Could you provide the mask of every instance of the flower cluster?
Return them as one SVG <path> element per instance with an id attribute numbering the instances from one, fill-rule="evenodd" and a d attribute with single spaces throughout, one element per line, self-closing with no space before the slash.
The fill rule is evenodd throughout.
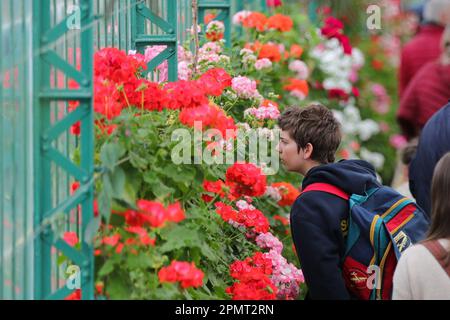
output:
<path id="1" fill-rule="evenodd" d="M 130 226 L 142 227 L 145 223 L 152 227 L 157 228 L 164 226 L 166 222 L 173 222 L 177 223 L 185 219 L 185 213 L 181 206 L 179 202 L 177 202 L 166 207 L 162 204 L 160 202 L 144 200 L 137 200 L 137 206 L 138 210 L 129 210 L 124 213 L 126 223 Z"/>
<path id="2" fill-rule="evenodd" d="M 249 99 L 260 99 L 261 97 L 257 89 L 257 86 L 256 81 L 243 76 L 239 76 L 232 79 L 232 88 L 240 98 Z"/>
<path id="3" fill-rule="evenodd" d="M 238 198 L 242 196 L 246 196 L 257 197 L 262 195 L 265 193 L 266 185 L 266 176 L 262 172 L 261 168 L 258 167 L 251 163 L 246 163 L 238 162 L 229 167 L 226 173 L 226 183 L 230 188 L 230 192 L 234 197 Z"/>
<path id="4" fill-rule="evenodd" d="M 179 81 L 166 84 L 164 87 L 167 97 L 166 106 L 170 109 L 185 109 L 194 108 L 204 104 L 208 104 L 208 100 L 203 89 L 200 84 L 195 81 L 191 81 L 179 80 Z"/>
<path id="5" fill-rule="evenodd" d="M 330 16 L 325 19 L 325 25 L 321 29 L 321 34 L 329 39 L 334 38 L 338 40 L 341 45 L 343 49 L 345 54 L 350 55 L 352 54 L 352 49 L 349 38 L 343 34 L 344 24 L 340 20 Z"/>
<path id="6" fill-rule="evenodd" d="M 282 1 L 280 0 L 266 0 L 266 5 L 269 7 L 278 7 L 282 5 Z"/>
<path id="7" fill-rule="evenodd" d="M 216 212 L 220 215 L 223 220 L 231 224 L 236 227 L 244 227 L 250 230 L 248 234 L 251 238 L 256 232 L 256 234 L 268 232 L 270 227 L 269 222 L 262 212 L 252 207 L 247 208 L 238 210 L 234 210 L 232 207 L 221 202 L 215 203 L 216 208 Z"/>
<path id="8" fill-rule="evenodd" d="M 258 59 L 264 59 L 264 58 L 268 59 L 273 62 L 278 62 L 283 58 L 282 53 L 284 53 L 284 47 L 271 42 L 264 44 L 260 47 L 258 55 Z"/>
<path id="9" fill-rule="evenodd" d="M 223 39 L 224 35 L 225 27 L 223 22 L 215 20 L 209 22 L 206 28 L 206 30 L 205 34 L 207 39 L 214 42 Z"/>
<path id="10" fill-rule="evenodd" d="M 168 267 L 163 267 L 158 273 L 158 278 L 161 283 L 170 283 L 179 282 L 182 288 L 187 288 L 192 287 L 197 288 L 203 285 L 203 281 L 204 275 L 203 271 L 197 268 L 194 263 L 173 260 Z"/>
<path id="11" fill-rule="evenodd" d="M 272 261 L 264 256 L 261 252 L 257 252 L 251 257 L 247 258 L 243 261 L 236 261 L 230 265 L 230 275 L 238 281 L 226 289 L 226 293 L 230 295 L 233 300 L 275 300 L 277 293 L 277 287 L 272 282 L 269 277 L 272 273 Z"/>
<path id="12" fill-rule="evenodd" d="M 292 205 L 300 194 L 299 190 L 292 185 L 292 184 L 285 182 L 280 182 L 278 183 L 273 183 L 272 182 L 271 187 L 279 189 L 278 190 L 279 194 L 282 198 L 278 201 L 278 205 L 283 206 L 292 206 Z"/>
<path id="13" fill-rule="evenodd" d="M 272 61 L 270 59 L 266 58 L 262 58 L 262 59 L 257 60 L 254 65 L 256 70 L 270 69 L 272 66 Z"/>
<path id="14" fill-rule="evenodd" d="M 206 192 L 210 193 L 208 194 L 204 194 L 202 195 L 202 199 L 206 202 L 210 202 L 214 199 L 213 198 L 210 194 L 212 194 L 217 195 L 221 198 L 225 198 L 225 193 L 228 188 L 224 182 L 222 180 L 212 181 L 205 180 L 203 183 L 203 187 Z"/>
<path id="15" fill-rule="evenodd" d="M 253 107 L 245 110 L 244 112 L 244 116 L 252 116 L 259 120 L 269 119 L 276 120 L 280 116 L 280 112 L 278 108 L 278 105 L 274 102 L 269 100 L 265 100 L 261 105 L 261 106 L 257 108 Z"/>
<path id="16" fill-rule="evenodd" d="M 304 279 L 302 271 L 298 269 L 292 264 L 287 262 L 287 261 L 277 250 L 271 250 L 263 255 L 272 262 L 272 274 L 270 278 L 272 282 L 277 288 L 277 299 L 281 299 L 290 300 L 296 299 L 300 292 L 299 285 L 304 282 Z"/>
<path id="17" fill-rule="evenodd" d="M 231 86 L 231 76 L 224 70 L 220 68 L 211 69 L 206 72 L 197 80 L 181 80 L 163 85 L 138 77 L 141 71 L 146 69 L 146 63 L 149 59 L 153 58 L 164 49 L 160 46 L 148 47 L 145 56 L 134 53 L 127 55 L 120 50 L 107 48 L 96 53 L 95 60 L 94 110 L 108 119 L 113 119 L 119 115 L 124 107 L 136 106 L 141 109 L 161 111 L 165 108 L 174 109 L 194 108 L 208 103 L 208 96 L 220 96 L 224 89 Z M 181 67 L 189 69 L 190 53 L 180 47 L 179 55 L 182 63 Z M 208 54 L 214 54 L 221 48 L 210 44 L 202 49 Z M 183 78 L 190 78 L 191 73 L 187 72 Z"/>
<path id="18" fill-rule="evenodd" d="M 309 87 L 307 81 L 294 78 L 289 78 L 287 83 L 284 85 L 283 89 L 289 91 L 291 95 L 299 99 L 299 100 L 303 100 L 308 96 L 309 92 Z"/>
<path id="19" fill-rule="evenodd" d="M 255 238 L 256 243 L 260 248 L 265 249 L 273 250 L 278 253 L 281 254 L 282 250 L 283 250 L 283 246 L 282 242 L 271 233 L 261 233 Z"/>
<path id="20" fill-rule="evenodd" d="M 235 24 L 244 26 L 245 28 L 254 29 L 261 32 L 272 30 L 276 30 L 282 32 L 286 32 L 290 31 L 293 27 L 293 20 L 288 16 L 281 14 L 276 14 L 272 16 L 268 17 L 264 13 L 258 12 L 240 11 L 234 15 L 233 19 L 233 23 Z"/>
<path id="21" fill-rule="evenodd" d="M 356 48 L 353 50 L 351 55 L 345 55 L 342 47 L 336 39 L 330 39 L 314 48 L 311 52 L 311 57 L 319 61 L 319 68 L 325 75 L 325 79 L 321 85 L 329 94 L 329 98 L 337 98 L 340 100 L 347 101 L 351 94 L 357 96 L 357 90 L 353 87 L 353 83 L 357 81 L 358 77 L 358 70 L 364 65 L 364 57 L 360 50 Z"/>
<path id="22" fill-rule="evenodd" d="M 309 75 L 309 71 L 308 67 L 303 61 L 299 60 L 294 60 L 289 63 L 289 70 L 290 70 L 296 73 L 296 78 L 300 79 L 301 80 L 305 80 L 307 79 Z"/>
<path id="23" fill-rule="evenodd" d="M 201 125 L 203 129 L 209 128 L 216 129 L 220 131 L 223 137 L 234 138 L 236 127 L 233 119 L 231 116 L 227 116 L 224 110 L 220 108 L 216 105 L 212 103 L 204 104 L 198 107 L 192 108 L 184 109 L 180 112 L 179 117 L 180 122 L 185 125 L 190 127 L 194 127 L 197 123 Z"/>
<path id="24" fill-rule="evenodd" d="M 205 72 L 197 81 L 197 82 L 202 88 L 207 95 L 212 96 L 220 96 L 224 90 L 232 85 L 232 78 L 224 69 L 220 68 L 213 68 Z"/>
<path id="25" fill-rule="evenodd" d="M 288 16 L 281 14 L 275 14 L 267 19 L 266 25 L 267 29 L 271 30 L 272 29 L 277 30 L 282 32 L 286 32 L 290 31 L 293 27 L 293 23 L 292 19 Z"/>

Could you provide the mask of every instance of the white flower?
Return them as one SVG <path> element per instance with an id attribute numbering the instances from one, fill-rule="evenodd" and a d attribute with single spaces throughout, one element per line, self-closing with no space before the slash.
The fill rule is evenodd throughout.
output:
<path id="1" fill-rule="evenodd" d="M 280 194 L 278 189 L 270 186 L 267 186 L 266 190 L 265 195 L 270 197 L 275 201 L 277 202 L 281 200 L 282 198 L 282 196 Z"/>
<path id="2" fill-rule="evenodd" d="M 352 65 L 359 69 L 360 68 L 364 65 L 365 61 L 364 55 L 361 50 L 357 48 L 353 48 L 352 51 Z"/>
<path id="3" fill-rule="evenodd" d="M 370 119 L 366 119 L 358 123 L 358 127 L 359 135 L 362 141 L 366 141 L 368 140 L 374 135 L 380 132 L 380 130 L 379 126 L 374 120 Z"/>
<path id="4" fill-rule="evenodd" d="M 379 153 L 375 152 L 372 152 L 363 147 L 362 147 L 360 151 L 360 155 L 362 159 L 367 161 L 373 165 L 377 169 L 379 169 L 383 167 L 385 159 L 383 155 Z"/>
<path id="5" fill-rule="evenodd" d="M 256 62 L 257 61 L 257 57 L 256 56 L 252 54 L 247 54 L 249 55 L 245 55 L 242 60 L 243 64 L 252 64 Z"/>
<path id="6" fill-rule="evenodd" d="M 297 75 L 296 76 L 297 78 L 303 80 L 307 79 L 307 78 L 309 74 L 308 66 L 302 61 L 300 60 L 295 60 L 289 63 L 289 70 L 296 72 Z"/>
<path id="7" fill-rule="evenodd" d="M 267 69 L 272 67 L 272 61 L 266 58 L 262 58 L 264 59 L 260 59 L 255 62 L 255 69 L 258 70 Z"/>
<path id="8" fill-rule="evenodd" d="M 242 56 L 249 55 L 255 53 L 251 50 L 246 48 L 244 48 L 240 50 L 240 55 Z"/>
<path id="9" fill-rule="evenodd" d="M 230 57 L 226 55 L 220 55 L 219 58 L 219 63 L 225 64 L 229 64 L 230 62 Z"/>

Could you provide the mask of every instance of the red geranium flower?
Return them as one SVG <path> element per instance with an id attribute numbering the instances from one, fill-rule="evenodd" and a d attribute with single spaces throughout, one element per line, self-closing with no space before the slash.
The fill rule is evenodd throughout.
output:
<path id="1" fill-rule="evenodd" d="M 176 82 L 172 82 L 165 85 L 164 89 L 166 93 L 166 107 L 170 109 L 179 109 L 192 108 L 200 106 L 209 103 L 203 88 L 195 81 L 189 81 L 181 80 Z"/>
<path id="2" fill-rule="evenodd" d="M 337 88 L 333 88 L 333 89 L 328 90 L 328 98 L 331 99 L 336 99 L 346 101 L 348 100 L 349 96 L 346 92 L 341 89 Z"/>
<path id="3" fill-rule="evenodd" d="M 230 294 L 233 300 L 262 300 L 275 299 L 276 297 L 277 289 L 268 276 L 272 274 L 272 261 L 264 257 L 264 255 L 260 252 L 256 252 L 253 257 L 246 258 L 244 261 L 236 261 L 230 265 L 230 276 L 239 281 L 226 289 L 226 293 Z"/>
<path id="4" fill-rule="evenodd" d="M 277 62 L 281 60 L 281 54 L 278 45 L 274 44 L 267 43 L 267 44 L 262 45 L 258 55 L 258 59 L 261 59 L 266 58 L 272 61 L 273 62 Z"/>
<path id="5" fill-rule="evenodd" d="M 205 94 L 213 96 L 220 96 L 225 88 L 230 87 L 232 82 L 232 78 L 224 69 L 220 68 L 214 68 L 205 72 L 197 81 L 199 85 L 203 88 Z"/>
<path id="6" fill-rule="evenodd" d="M 276 14 L 272 16 L 267 20 L 267 28 L 270 29 L 274 29 L 278 30 L 282 32 L 286 32 L 291 30 L 293 26 L 293 22 L 291 18 L 288 16 L 280 14 Z"/>
<path id="7" fill-rule="evenodd" d="M 230 189 L 231 195 L 237 198 L 243 196 L 251 196 L 255 197 L 260 196 L 264 194 L 266 189 L 266 176 L 263 174 L 261 169 L 253 164 L 249 163 L 243 163 L 237 162 L 227 170 L 226 175 L 226 184 Z"/>
<path id="8" fill-rule="evenodd" d="M 65 232 L 63 236 L 63 240 L 71 246 L 74 247 L 79 241 L 78 237 L 76 233 L 77 232 Z"/>
<path id="9" fill-rule="evenodd" d="M 267 21 L 267 17 L 263 13 L 257 12 L 252 12 L 243 20 L 242 25 L 247 28 L 254 28 L 258 31 L 261 32 L 265 30 L 266 25 Z"/>
<path id="10" fill-rule="evenodd" d="M 282 1 L 280 0 L 266 0 L 266 3 L 268 7 L 277 7 L 282 5 Z"/>
<path id="11" fill-rule="evenodd" d="M 285 182 L 280 182 L 278 183 L 273 183 L 271 186 L 278 189 L 279 193 L 282 197 L 280 201 L 278 201 L 278 205 L 283 206 L 292 206 L 292 205 L 300 194 L 299 190 L 292 185 L 292 184 Z"/>
<path id="12" fill-rule="evenodd" d="M 225 183 L 221 180 L 219 180 L 214 182 L 205 180 L 203 183 L 203 187 L 206 192 L 217 194 L 222 198 L 225 196 L 224 188 L 226 188 L 226 187 Z M 214 198 L 208 195 L 202 195 L 203 200 L 207 202 L 209 202 Z"/>
<path id="13" fill-rule="evenodd" d="M 171 283 L 176 282 L 180 282 L 181 287 L 184 288 L 194 287 L 195 288 L 202 286 L 203 284 L 204 273 L 200 269 L 196 268 L 195 264 L 193 263 L 178 261 L 174 260 L 168 267 L 163 267 L 158 273 L 158 278 L 161 283 L 167 282 Z"/>

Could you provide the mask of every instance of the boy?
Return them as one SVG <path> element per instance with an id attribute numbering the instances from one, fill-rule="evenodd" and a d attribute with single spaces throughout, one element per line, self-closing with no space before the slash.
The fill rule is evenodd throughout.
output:
<path id="1" fill-rule="evenodd" d="M 380 185 L 377 181 L 374 166 L 362 160 L 346 160 L 335 163 L 335 154 L 341 142 L 341 132 L 339 124 L 329 109 L 319 104 L 314 104 L 305 108 L 293 107 L 287 108 L 280 117 L 278 122 L 281 130 L 280 142 L 278 146 L 281 160 L 288 171 L 298 172 L 303 176 L 302 189 L 313 183 L 327 183 L 339 188 L 349 194 L 363 194 L 365 190 Z M 310 191 L 299 196 L 291 209 L 291 230 L 294 242 L 308 288 L 307 298 L 314 299 L 348 299 L 353 298 L 349 292 L 341 271 L 342 265 L 341 261 L 345 252 L 345 237 L 348 230 L 347 224 L 349 212 L 349 205 L 347 201 L 337 196 L 320 191 Z"/>

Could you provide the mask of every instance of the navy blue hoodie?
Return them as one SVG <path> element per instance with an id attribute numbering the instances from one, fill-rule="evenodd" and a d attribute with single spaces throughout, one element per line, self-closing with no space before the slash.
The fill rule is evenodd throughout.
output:
<path id="1" fill-rule="evenodd" d="M 307 297 L 311 299 L 348 299 L 352 298 L 345 285 L 341 270 L 341 263 L 345 250 L 345 241 L 346 229 L 349 212 L 349 206 L 348 202 L 334 195 L 319 191 L 312 191 L 299 195 L 291 210 L 291 230 L 295 246 L 309 291 Z M 313 183 L 329 183 L 341 189 L 349 194 L 362 194 L 369 189 L 380 185 L 377 180 L 374 167 L 366 161 L 358 160 L 344 160 L 337 163 L 317 166 L 311 169 L 304 178 L 302 185 L 302 189 Z"/>

